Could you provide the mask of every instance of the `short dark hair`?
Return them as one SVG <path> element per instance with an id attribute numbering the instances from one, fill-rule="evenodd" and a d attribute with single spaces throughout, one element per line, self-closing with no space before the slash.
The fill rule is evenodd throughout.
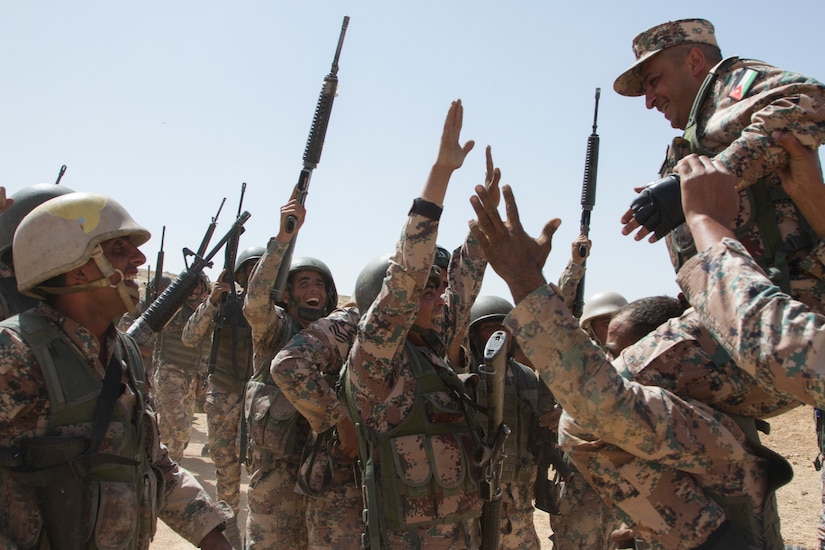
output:
<path id="1" fill-rule="evenodd" d="M 615 313 L 613 319 L 624 318 L 633 326 L 632 334 L 636 341 L 645 336 L 670 319 L 681 316 L 685 309 L 685 305 L 677 298 L 663 295 L 643 298 L 633 301 L 624 306 Z"/>

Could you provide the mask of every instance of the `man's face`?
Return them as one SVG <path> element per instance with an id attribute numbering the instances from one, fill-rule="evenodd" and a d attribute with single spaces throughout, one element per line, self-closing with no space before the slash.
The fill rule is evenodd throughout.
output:
<path id="1" fill-rule="evenodd" d="M 289 301 L 290 309 L 294 307 L 294 313 L 297 313 L 297 308 L 323 309 L 327 301 L 327 293 L 325 283 L 323 278 L 317 271 L 297 271 L 292 278 L 292 284 L 289 290 Z"/>
<path id="2" fill-rule="evenodd" d="M 590 325 L 590 329 L 599 345 L 603 345 L 606 341 L 608 333 L 608 329 L 611 319 L 611 315 L 602 315 L 591 320 Z"/>
<path id="3" fill-rule="evenodd" d="M 616 357 L 627 347 L 633 344 L 638 340 L 635 336 L 633 327 L 628 316 L 620 314 L 615 316 L 610 320 L 606 340 L 604 347 L 611 359 Z"/>
<path id="4" fill-rule="evenodd" d="M 493 320 L 491 321 L 483 322 L 473 327 L 473 332 L 472 337 L 479 352 L 482 353 L 490 337 L 497 331 L 502 330 L 506 330 L 501 322 Z"/>
<path id="5" fill-rule="evenodd" d="M 673 128 L 684 129 L 688 121 L 692 105 L 704 78 L 704 74 L 700 79 L 691 72 L 691 59 L 682 52 L 666 50 L 643 63 L 641 68 L 642 80 L 645 92 L 646 108 L 659 110 L 671 124 Z"/>
<path id="6" fill-rule="evenodd" d="M 106 258 L 115 270 L 122 272 L 124 277 L 123 282 L 133 300 L 133 304 L 137 304 L 140 298 L 140 287 L 136 280 L 139 266 L 145 263 L 146 259 L 142 252 L 126 238 L 119 237 L 102 242 L 100 245 Z M 101 306 L 110 303 L 109 299 L 103 299 L 103 295 L 111 296 L 111 303 L 114 309 L 120 310 L 115 315 L 125 312 L 125 306 L 116 289 L 107 286 L 100 289 L 100 294 L 95 299 L 99 301 Z M 102 278 L 102 274 L 94 260 L 90 260 L 83 268 L 90 282 Z"/>
<path id="7" fill-rule="evenodd" d="M 438 321 L 439 317 L 443 316 L 445 302 L 443 298 L 440 286 L 436 286 L 436 281 L 430 278 L 422 292 L 420 297 L 418 314 L 415 323 L 416 326 L 426 330 L 430 329 L 439 332 L 441 327 Z"/>
<path id="8" fill-rule="evenodd" d="M 257 264 L 257 260 L 252 261 L 248 261 L 243 264 L 236 274 L 236 279 L 238 283 L 241 287 L 246 288 L 250 277 L 253 271 Z"/>

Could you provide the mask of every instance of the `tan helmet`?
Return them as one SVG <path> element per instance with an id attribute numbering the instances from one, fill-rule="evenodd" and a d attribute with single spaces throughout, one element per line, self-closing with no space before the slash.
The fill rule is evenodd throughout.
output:
<path id="1" fill-rule="evenodd" d="M 593 294 L 585 301 L 579 322 L 582 329 L 588 331 L 592 320 L 607 315 L 612 315 L 628 303 L 626 299 L 621 294 L 611 291 L 607 291 Z"/>
<path id="2" fill-rule="evenodd" d="M 49 294 L 65 294 L 110 285 L 109 277 L 116 272 L 103 254 L 100 243 L 118 237 L 126 237 L 137 247 L 150 239 L 149 231 L 137 224 L 120 204 L 107 196 L 90 193 L 69 193 L 49 200 L 35 208 L 23 219 L 14 235 L 13 248 L 13 258 L 20 292 L 33 297 L 42 298 Z M 93 258 L 103 274 L 103 278 L 91 284 L 60 288 L 40 286 L 43 282 L 83 265 Z M 115 285 L 130 310 L 134 307 L 121 272 L 120 279 Z"/>

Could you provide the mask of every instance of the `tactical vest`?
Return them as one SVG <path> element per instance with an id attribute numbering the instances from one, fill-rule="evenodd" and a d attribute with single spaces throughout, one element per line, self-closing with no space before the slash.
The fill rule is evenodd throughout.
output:
<path id="1" fill-rule="evenodd" d="M 389 531 L 409 531 L 426 525 L 463 523 L 479 516 L 482 508 L 475 475 L 471 470 L 473 453 L 478 442 L 478 423 L 473 412 L 456 394 L 464 394 L 463 384 L 452 370 L 435 368 L 416 347 L 406 341 L 403 352 L 415 378 L 416 392 L 413 405 L 407 417 L 397 426 L 386 432 L 378 432 L 365 426 L 355 402 L 354 390 L 348 376 L 344 375 L 344 391 L 349 415 L 355 420 L 359 438 L 359 455 L 367 509 L 367 529 L 372 549 L 382 548 L 379 534 Z M 469 495 L 452 510 L 442 510 L 446 497 Z M 444 452 L 449 452 L 449 464 L 444 463 Z M 452 453 L 458 449 L 457 463 Z"/>
<path id="2" fill-rule="evenodd" d="M 306 436 L 309 432 L 308 423 L 297 411 L 274 382 L 271 376 L 269 362 L 265 362 L 246 384 L 244 400 L 244 410 L 249 438 L 249 443 L 253 450 L 275 459 L 294 458 L 300 460 L 299 454 L 305 443 Z M 285 315 L 283 322 L 283 326 L 276 350 L 282 349 L 302 328 L 291 316 Z M 301 430 L 302 424 L 305 429 Z"/>
<path id="3" fill-rule="evenodd" d="M 191 316 L 194 311 L 188 304 L 184 304 L 179 312 L 172 320 L 158 335 L 154 365 L 160 367 L 167 365 L 174 366 L 186 373 L 194 373 L 200 371 L 200 348 L 192 348 L 184 345 L 182 341 L 183 328 L 187 319 Z"/>
<path id="4" fill-rule="evenodd" d="M 0 325 L 19 334 L 31 349 L 40 367 L 49 397 L 48 435 L 20 441 L 23 462 L 12 474 L 34 486 L 38 495 L 42 525 L 38 547 L 64 548 L 73 547 L 99 550 L 144 548 L 155 532 L 158 513 L 163 505 L 163 476 L 153 469 L 147 451 L 158 448 L 157 431 L 153 413 L 144 403 L 145 376 L 138 349 L 131 337 L 118 333 L 118 349 L 124 351 L 128 365 L 129 385 L 136 397 L 135 411 L 126 410 L 121 402 L 116 402 L 109 422 L 107 434 L 115 434 L 104 439 L 103 450 L 93 454 L 83 454 L 89 446 L 90 437 L 64 434 L 77 432 L 78 425 L 86 425 L 90 434 L 102 386 L 101 378 L 89 365 L 86 359 L 66 335 L 40 314 L 31 311 L 3 321 Z M 80 543 L 49 539 L 48 533 L 63 533 L 64 529 L 80 537 Z M 61 483 L 68 489 L 48 492 L 52 487 Z"/>
<path id="5" fill-rule="evenodd" d="M 750 253 L 774 283 L 781 287 L 786 293 L 790 293 L 790 276 L 786 257 L 796 251 L 812 248 L 819 239 L 782 188 L 778 178 L 766 176 L 739 192 L 746 207 L 747 217 L 733 232 L 742 241 L 744 236 L 756 232 L 759 241 L 748 247 Z M 702 104 L 711 90 L 718 74 L 725 71 L 739 61 L 739 57 L 730 57 L 721 62 L 709 72 L 693 103 L 683 137 L 675 139 L 668 152 L 668 157 L 662 167 L 662 174 L 670 172 L 677 161 L 689 152 L 712 157 L 720 152 L 707 150 L 701 145 L 697 134 L 698 116 Z M 682 224 L 669 234 L 669 244 L 674 256 L 674 268 L 678 271 L 685 262 L 697 253 L 695 245 L 686 225 Z M 799 236 L 792 239 L 783 240 L 777 221 L 775 205 L 781 203 L 791 204 L 796 211 L 799 222 Z"/>
<path id="6" fill-rule="evenodd" d="M 210 381 L 219 387 L 231 393 L 242 394 L 245 386 L 251 375 L 252 361 L 252 337 L 251 328 L 242 315 L 235 330 L 234 338 L 230 327 L 225 326 L 221 329 L 217 346 L 217 357 L 214 360 L 214 369 L 210 374 Z"/>
<path id="7" fill-rule="evenodd" d="M 17 286 L 17 282 L 14 276 L 8 277 L 0 277 L 0 304 L 4 318 L 8 318 L 12 316 L 37 306 L 41 302 L 38 300 L 19 293 Z"/>
<path id="8" fill-rule="evenodd" d="M 511 434 L 506 438 L 503 451 L 507 454 L 502 464 L 501 483 L 525 483 L 532 482 L 532 468 L 535 464 L 535 458 L 530 451 L 530 431 L 538 400 L 538 380 L 534 372 L 527 367 L 509 358 L 508 366 L 513 375 L 513 380 L 505 376 L 503 421 L 511 430 Z M 476 391 L 479 403 L 484 406 L 488 403 L 487 384 L 483 382 L 484 374 L 478 373 L 482 380 Z M 484 424 L 486 417 L 482 411 L 479 421 Z"/>

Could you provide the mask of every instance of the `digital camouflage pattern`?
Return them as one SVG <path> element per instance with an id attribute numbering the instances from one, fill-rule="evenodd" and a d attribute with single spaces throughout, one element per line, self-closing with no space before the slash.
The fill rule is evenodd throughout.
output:
<path id="1" fill-rule="evenodd" d="M 265 549 L 281 547 L 306 548 L 307 536 L 305 521 L 306 497 L 295 492 L 302 450 L 310 432 L 309 424 L 299 415 L 295 448 L 285 451 L 289 455 L 279 460 L 256 448 L 252 440 L 252 475 L 248 491 L 249 512 L 247 520 L 247 548 L 251 550 L 258 548 Z M 283 331 L 291 330 L 286 311 L 272 301 L 269 291 L 274 287 L 288 244 L 270 239 L 265 252 L 258 262 L 250 277 L 244 303 L 244 314 L 251 328 L 253 344 L 253 372 L 257 373 L 264 369 L 268 371 L 272 361 L 284 342 Z M 284 410 L 295 408 L 279 393 L 279 407 Z"/>
<path id="2" fill-rule="evenodd" d="M 242 411 L 242 394 L 229 392 L 213 383 L 210 378 L 207 383 L 207 392 L 203 410 L 207 416 L 208 442 L 209 454 L 216 468 L 216 491 L 218 498 L 230 505 L 237 516 L 240 506 L 241 469 L 240 454 L 240 423 Z M 188 346 L 203 346 L 206 350 L 214 330 L 214 319 L 218 309 L 207 297 L 198 307 L 185 324 L 182 334 L 182 342 Z"/>
<path id="3" fill-rule="evenodd" d="M 409 358 L 404 352 L 408 332 L 415 322 L 419 305 L 419 298 L 428 280 L 435 253 L 438 222 L 416 213 L 414 205 L 390 263 L 387 280 L 368 314 L 361 319 L 358 332 L 350 352 L 348 375 L 354 391 L 355 406 L 366 426 L 378 432 L 385 432 L 401 424 L 409 415 L 415 399 L 416 387 Z M 437 523 L 414 528 L 415 537 L 411 531 L 396 532 L 385 530 L 382 534 L 387 547 L 410 547 L 417 536 L 421 548 L 462 548 L 473 543 L 473 528 L 462 521 L 457 523 Z M 479 250 L 465 251 L 462 256 L 478 259 L 461 267 L 464 272 L 456 274 L 459 280 L 473 283 L 449 293 L 448 309 L 453 317 L 445 323 L 446 345 L 451 343 L 448 326 L 460 327 L 469 324 L 470 308 L 478 293 L 486 264 Z M 410 522 L 434 516 L 443 517 L 453 514 L 481 515 L 481 504 L 476 491 L 443 497 L 429 504 L 434 508 L 407 511 Z M 437 470 L 444 481 L 470 474 L 460 468 L 469 456 L 460 461 L 459 449 L 441 438 L 436 442 L 445 446 L 432 453 L 438 464 Z M 421 455 L 422 435 L 417 443 L 410 436 L 396 442 L 397 454 L 411 458 Z M 418 348 L 435 369 L 450 369 L 445 360 L 427 348 Z M 428 464 L 404 463 L 406 475 L 415 477 L 429 468 Z M 455 408 L 453 395 L 443 395 L 444 405 Z M 478 249 L 476 244 L 469 241 L 465 245 Z"/>
<path id="4" fill-rule="evenodd" d="M 761 384 L 790 394 L 804 403 L 819 408 L 825 407 L 825 324 L 822 314 L 785 294 L 765 277 L 741 243 L 730 239 L 725 240 L 700 253 L 686 264 L 677 276 L 677 281 L 697 311 L 702 322 L 731 355 L 740 367 L 751 375 Z"/>
<path id="5" fill-rule="evenodd" d="M 316 434 L 325 434 L 346 416 L 345 405 L 338 399 L 335 386 L 355 335 L 360 317 L 357 308 L 349 307 L 336 310 L 326 317 L 318 320 L 295 335 L 277 355 L 271 365 L 270 371 L 274 381 L 293 405 L 308 422 Z M 336 438 L 330 436 L 330 442 L 320 445 L 315 456 L 306 456 L 298 472 L 307 482 L 315 494 L 307 494 L 306 507 L 306 520 L 310 549 L 360 549 L 364 525 L 362 517 L 363 503 L 360 486 L 356 478 L 354 461 L 334 454 Z"/>
<path id="6" fill-rule="evenodd" d="M 50 407 L 42 373 L 30 349 L 11 331 L 4 329 L 0 332 L 0 447 L 15 444 L 22 438 L 43 436 L 47 434 Z M 166 449 L 154 438 L 147 438 L 147 447 L 144 451 L 164 480 L 165 504 L 158 517 L 195 546 L 207 533 L 231 517 L 231 511 L 218 507 L 186 469 L 181 468 L 170 459 Z M 32 489 L 0 469 L 0 547 L 30 547 L 42 527 L 36 499 Z M 37 312 L 65 333 L 88 363 L 90 368 L 102 378 L 104 369 L 98 357 L 101 343 L 84 328 L 47 305 L 42 303 Z M 133 415 L 140 414 L 129 374 L 124 370 L 123 382 L 126 389 L 119 399 L 120 406 Z M 107 514 L 122 517 L 134 517 L 140 511 L 132 509 L 117 509 L 122 503 L 107 501 Z M 117 434 L 110 432 L 106 436 L 101 448 L 104 452 L 116 445 Z M 113 329 L 103 344 L 110 357 L 117 342 Z M 149 539 L 134 541 L 135 548 L 148 548 Z M 78 433 L 89 435 L 89 426 L 78 427 Z M 108 537 L 112 533 L 102 533 L 103 538 Z"/>
<path id="7" fill-rule="evenodd" d="M 765 463 L 747 450 L 744 433 L 729 417 L 698 402 L 686 401 L 663 389 L 639 384 L 622 378 L 597 345 L 588 338 L 564 305 L 555 286 L 547 285 L 536 290 L 515 307 L 505 322 L 564 410 L 560 424 L 560 442 L 565 450 L 577 452 L 573 458 L 578 470 L 593 485 L 597 481 L 590 476 L 601 471 L 616 471 L 615 458 L 623 465 L 607 487 L 594 485 L 606 501 L 614 503 L 624 521 L 633 525 L 642 538 L 660 543 L 669 548 L 689 548 L 698 546 L 725 518 L 721 508 L 701 491 L 740 497 L 760 509 L 765 497 Z M 570 429 L 578 438 L 566 435 L 568 425 L 574 418 L 577 425 Z"/>
<path id="8" fill-rule="evenodd" d="M 787 131 L 792 133 L 805 145 L 815 148 L 825 139 L 825 85 L 811 78 L 752 60 L 738 59 L 729 67 L 719 72 L 708 94 L 697 110 L 695 135 L 701 149 L 694 152 L 711 156 L 738 178 L 742 197 L 740 212 L 732 227 L 741 228 L 738 238 L 757 259 L 766 249 L 765 237 L 755 223 L 744 228 L 754 215 L 752 201 L 748 198 L 749 186 L 764 177 L 779 229 L 779 237 L 785 249 L 792 295 L 815 307 L 825 296 L 825 284 L 803 264 L 814 244 L 801 237 L 800 223 L 804 218 L 798 209 L 782 190 L 777 170 L 788 162 L 787 152 L 772 140 L 772 131 Z M 676 255 L 676 247 L 687 248 L 693 243 L 686 226 L 682 225 L 671 233 L 667 241 L 674 267 L 680 265 Z M 677 161 L 691 151 L 682 138 L 675 139 L 661 170 L 661 174 L 669 173 Z M 741 99 L 737 99 L 737 86 L 750 71 L 758 75 Z"/>
<path id="9" fill-rule="evenodd" d="M 709 21 L 701 19 L 683 19 L 662 23 L 641 33 L 633 39 L 632 47 L 636 61 L 632 66 L 616 79 L 614 83 L 614 90 L 621 95 L 630 96 L 639 96 L 644 95 L 644 91 L 640 67 L 644 62 L 663 50 L 667 48 L 689 43 L 700 44 L 706 44 L 718 47 L 713 26 Z"/>
<path id="10" fill-rule="evenodd" d="M 582 549 L 611 550 L 616 547 L 610 538 L 611 532 L 620 527 L 621 523 L 617 518 L 613 508 L 605 504 L 598 491 L 594 490 L 581 474 L 574 470 L 565 482 L 565 492 L 559 503 L 559 513 L 551 516 L 553 548 L 557 550 L 577 550 Z"/>

